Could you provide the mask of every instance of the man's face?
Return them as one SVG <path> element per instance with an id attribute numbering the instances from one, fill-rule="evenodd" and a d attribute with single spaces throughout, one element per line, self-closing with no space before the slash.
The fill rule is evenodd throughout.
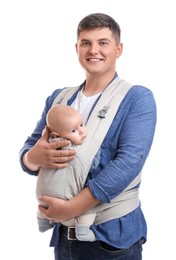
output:
<path id="1" fill-rule="evenodd" d="M 88 30 L 82 31 L 79 36 L 78 41 L 76 45 L 76 49 L 80 63 L 87 73 L 91 75 L 98 75 L 103 74 L 107 71 L 114 71 L 115 69 L 116 63 L 116 59 L 121 55 L 122 51 L 122 45 L 121 43 L 117 44 L 117 43 L 114 38 L 113 39 L 112 33 L 109 28 L 101 28 L 103 29 L 98 29 Z"/>

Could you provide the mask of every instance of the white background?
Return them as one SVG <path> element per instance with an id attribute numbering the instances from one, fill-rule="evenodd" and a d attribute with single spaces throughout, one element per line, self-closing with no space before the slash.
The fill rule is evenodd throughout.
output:
<path id="1" fill-rule="evenodd" d="M 142 205 L 148 224 L 148 242 L 144 245 L 143 260 L 154 260 L 176 259 L 175 246 L 176 219 L 175 212 L 175 181 L 174 177 L 175 167 L 175 113 L 176 109 L 175 94 L 176 43 L 175 30 L 176 21 L 174 1 L 154 0 L 107 0 L 71 1 L 41 0 L 1 0 L 0 5 L 0 94 L 1 168 L 0 197 L 1 201 L 0 222 L 0 259 L 7 260 L 14 259 L 23 260 L 40 259 L 45 260 L 54 259 L 53 249 L 49 247 L 51 232 L 49 231 L 44 234 L 39 233 L 36 220 L 36 214 L 37 204 L 35 196 L 35 186 L 36 178 L 28 175 L 22 171 L 19 165 L 18 153 L 28 135 L 30 135 L 42 111 L 46 97 L 55 89 L 80 84 L 84 79 L 84 73 L 78 62 L 74 46 L 76 41 L 76 30 L 78 22 L 86 15 L 93 12 L 104 12 L 115 18 L 122 28 L 122 41 L 124 45 L 124 53 L 117 62 L 117 70 L 120 76 L 131 83 L 145 85 L 153 91 L 157 103 L 158 113 L 158 121 L 153 146 L 143 171 L 142 185 L 140 194 Z"/>

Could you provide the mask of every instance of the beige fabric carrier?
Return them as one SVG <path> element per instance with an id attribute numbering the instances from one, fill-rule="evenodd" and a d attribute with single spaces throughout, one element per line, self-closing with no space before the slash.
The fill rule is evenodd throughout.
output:
<path id="1" fill-rule="evenodd" d="M 132 85 L 123 80 L 118 77 L 111 82 L 108 87 L 104 90 L 96 104 L 88 120 L 86 125 L 88 132 L 88 134 L 83 144 L 73 147 L 77 152 L 77 161 L 74 160 L 70 162 L 68 167 L 57 171 L 53 169 L 50 169 L 54 172 L 50 174 L 46 174 L 44 183 L 42 181 L 42 187 L 45 183 L 47 187 L 43 187 L 43 190 L 48 189 L 48 181 L 51 182 L 51 174 L 53 179 L 48 192 L 52 196 L 56 196 L 57 188 L 55 184 L 59 182 L 63 184 L 63 190 L 58 192 L 65 193 L 63 199 L 69 199 L 77 194 L 83 187 L 90 169 L 92 161 L 99 149 L 108 131 L 117 112 L 121 102 Z M 111 203 L 100 204 L 83 214 L 87 214 L 96 213 L 96 216 L 94 224 L 98 224 L 109 220 L 121 217 L 131 212 L 138 207 L 139 203 L 138 194 L 138 188 L 134 188 L 140 181 L 140 173 L 121 194 L 111 200 Z M 61 91 L 55 99 L 52 106 L 60 104 L 67 104 L 68 99 L 80 88 L 78 87 L 73 87 L 69 88 L 66 88 Z M 67 180 L 70 184 L 64 181 L 67 174 Z M 76 177 L 76 188 L 74 185 L 75 179 Z M 61 172 L 65 172 L 65 177 Z M 53 192 L 54 189 L 56 192 Z"/>

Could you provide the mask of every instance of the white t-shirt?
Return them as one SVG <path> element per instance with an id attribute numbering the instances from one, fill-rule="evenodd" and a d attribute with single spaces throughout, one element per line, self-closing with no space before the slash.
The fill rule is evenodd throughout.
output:
<path id="1" fill-rule="evenodd" d="M 82 116 L 85 123 L 86 123 L 90 112 L 94 103 L 101 93 L 95 94 L 97 95 L 90 96 L 88 97 L 83 94 L 82 89 L 78 94 L 76 98 L 72 104 L 70 105 L 74 108 L 80 112 Z"/>

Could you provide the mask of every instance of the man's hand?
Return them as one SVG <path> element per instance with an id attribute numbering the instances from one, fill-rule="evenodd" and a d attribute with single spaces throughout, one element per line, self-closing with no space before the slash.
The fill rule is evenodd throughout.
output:
<path id="1" fill-rule="evenodd" d="M 48 207 L 47 208 L 39 205 L 39 209 L 46 217 L 47 218 L 54 221 L 55 222 L 62 222 L 76 217 L 81 215 L 91 208 L 99 204 L 99 202 L 97 199 L 93 198 L 88 187 L 86 187 L 77 195 L 76 196 L 69 200 L 64 200 L 52 197 L 46 196 L 40 196 L 39 199 L 42 203 L 44 205 L 48 205 Z"/>
<path id="2" fill-rule="evenodd" d="M 50 220 L 56 222 L 62 222 L 72 218 L 71 210 L 69 210 L 69 201 L 67 201 L 60 199 L 52 197 L 46 196 L 42 196 L 38 198 L 42 203 L 43 201 L 45 205 L 48 205 L 47 208 L 43 206 L 40 205 L 38 206 L 40 211 Z"/>
<path id="3" fill-rule="evenodd" d="M 70 141 L 62 141 L 49 143 L 48 141 L 49 137 L 49 131 L 46 127 L 45 133 L 43 135 L 33 147 L 24 155 L 23 160 L 24 163 L 30 170 L 35 171 L 39 170 L 40 167 L 49 168 L 56 168 L 54 169 L 64 168 L 68 166 L 68 162 L 73 159 L 75 158 L 76 151 L 74 150 L 57 150 L 59 149 L 70 144 Z"/>

